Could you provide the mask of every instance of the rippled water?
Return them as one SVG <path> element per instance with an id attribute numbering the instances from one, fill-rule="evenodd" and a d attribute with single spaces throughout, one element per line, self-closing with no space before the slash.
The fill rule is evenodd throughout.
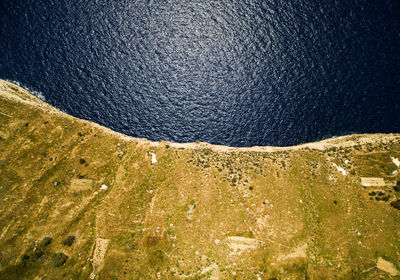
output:
<path id="1" fill-rule="evenodd" d="M 170 140 L 179 142 L 200 141 L 237 146 L 268 145 L 291 145 L 335 135 L 357 132 L 400 132 L 400 3 L 396 0 L 345 0 L 199 1 L 87 1 L 71 0 L 67 1 L 1 0 L 0 5 L 0 77 L 21 82 L 25 86 L 43 93 L 47 101 L 63 111 L 82 118 L 89 119 L 129 135 L 157 140 Z"/>

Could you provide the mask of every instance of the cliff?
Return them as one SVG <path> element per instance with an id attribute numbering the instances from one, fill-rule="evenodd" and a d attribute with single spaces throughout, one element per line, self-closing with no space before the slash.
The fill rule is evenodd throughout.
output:
<path id="1" fill-rule="evenodd" d="M 0 80 L 0 279 L 311 279 L 399 279 L 400 262 L 400 185 L 400 134 L 351 135 L 288 148 L 270 147 L 232 148 L 201 143 L 182 144 L 151 141 L 124 136 L 93 123 L 75 118 L 60 112 L 16 85 Z"/>

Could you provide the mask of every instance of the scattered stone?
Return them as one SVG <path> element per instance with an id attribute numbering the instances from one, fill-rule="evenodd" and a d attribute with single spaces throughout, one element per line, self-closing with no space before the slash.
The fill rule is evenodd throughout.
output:
<path id="1" fill-rule="evenodd" d="M 108 188 L 108 186 L 104 184 L 103 183 L 100 187 L 100 190 L 107 190 Z"/>
<path id="2" fill-rule="evenodd" d="M 46 237 L 41 241 L 40 246 L 44 247 L 49 245 L 52 241 L 52 237 Z"/>
<path id="3" fill-rule="evenodd" d="M 54 181 L 53 185 L 56 187 L 60 185 L 61 184 L 57 181 Z"/>
<path id="4" fill-rule="evenodd" d="M 73 246 L 72 245 L 75 241 L 75 236 L 69 236 L 63 241 L 63 245 L 69 246 Z"/>
<path id="5" fill-rule="evenodd" d="M 377 261 L 377 268 L 388 273 L 388 274 L 392 276 L 396 276 L 400 274 L 399 273 L 398 271 L 392 263 L 380 257 L 379 257 Z"/>
<path id="6" fill-rule="evenodd" d="M 54 267 L 59 267 L 63 265 L 64 265 L 68 258 L 68 256 L 63 253 L 57 253 L 52 256 L 51 262 Z"/>

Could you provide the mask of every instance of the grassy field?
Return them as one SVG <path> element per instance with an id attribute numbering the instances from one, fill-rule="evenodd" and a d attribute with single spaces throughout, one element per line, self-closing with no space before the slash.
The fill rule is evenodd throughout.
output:
<path id="1" fill-rule="evenodd" d="M 400 159 L 400 134 L 352 135 L 319 143 L 288 148 L 231 149 L 200 143 L 180 147 L 174 143 L 150 141 L 126 137 L 89 122 L 77 119 L 59 112 L 15 85 L 0 80 L 0 279 L 277 279 L 400 279 L 400 201 L 400 174 L 396 159 Z M 364 186 L 360 183 L 362 178 L 383 178 L 384 185 Z"/>

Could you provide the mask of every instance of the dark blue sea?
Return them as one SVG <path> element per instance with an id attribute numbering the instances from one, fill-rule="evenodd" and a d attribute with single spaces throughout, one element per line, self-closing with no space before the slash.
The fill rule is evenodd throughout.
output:
<path id="1" fill-rule="evenodd" d="M 0 78 L 15 81 L 44 96 L 46 101 L 63 111 L 75 116 L 93 121 L 132 136 L 180 142 L 202 141 L 233 146 L 273 145 L 286 146 L 349 133 L 400 132 L 400 1 L 396 0 L 227 0 L 223 1 L 155 0 L 146 1 L 68 0 L 0 0 Z"/>

